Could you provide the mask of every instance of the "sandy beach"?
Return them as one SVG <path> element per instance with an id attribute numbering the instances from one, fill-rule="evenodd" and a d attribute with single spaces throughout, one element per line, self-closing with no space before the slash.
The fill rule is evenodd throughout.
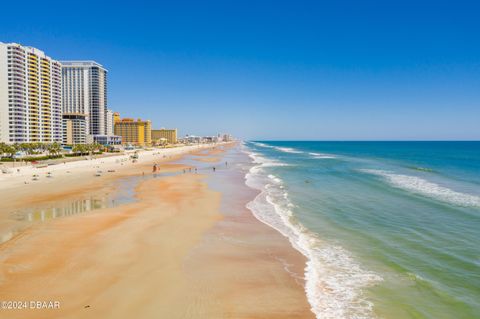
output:
<path id="1" fill-rule="evenodd" d="M 225 155 L 238 152 L 233 144 L 222 146 L 176 150 L 149 151 L 141 154 L 137 163 L 110 158 L 62 164 L 38 170 L 41 179 L 23 184 L 32 172 L 25 170 L 0 181 L 2 208 L 0 231 L 7 229 L 14 223 L 9 217 L 11 212 L 34 206 L 39 207 L 88 195 L 119 192 L 120 181 L 130 178 L 135 181 L 132 201 L 117 206 L 101 208 L 85 213 L 33 223 L 0 245 L 0 301 L 28 302 L 26 309 L 1 309 L 0 316 L 12 318 L 315 318 L 305 296 L 303 275 L 305 260 L 283 236 L 257 220 L 244 206 L 258 194 L 244 184 L 244 173 L 231 162 L 223 164 Z M 30 301 L 50 302 L 53 309 L 32 309 Z M 158 164 L 160 174 L 154 178 L 151 171 L 153 162 Z M 53 179 L 43 176 L 52 171 Z M 102 171 L 101 176 L 94 176 L 98 169 Z M 216 172 L 210 169 L 215 165 L 219 166 Z"/>

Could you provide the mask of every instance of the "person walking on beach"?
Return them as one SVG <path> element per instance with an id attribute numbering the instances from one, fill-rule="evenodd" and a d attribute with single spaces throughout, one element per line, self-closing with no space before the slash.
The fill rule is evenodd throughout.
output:
<path id="1" fill-rule="evenodd" d="M 213 172 L 215 172 L 216 168 L 214 166 L 213 168 Z"/>

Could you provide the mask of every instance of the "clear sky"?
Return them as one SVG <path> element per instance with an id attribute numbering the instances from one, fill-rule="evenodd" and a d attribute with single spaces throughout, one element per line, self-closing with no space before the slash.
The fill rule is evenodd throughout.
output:
<path id="1" fill-rule="evenodd" d="M 181 134 L 212 134 L 226 131 L 246 139 L 316 139 L 320 140 L 395 139 L 480 139 L 480 1 L 397 1 L 339 0 L 321 1 L 239 1 L 132 1 L 128 3 L 98 1 L 5 1 L 1 3 L 0 41 L 21 43 L 41 49 L 56 60 L 96 60 L 109 70 L 109 107 L 125 116 L 151 119 L 154 127 L 177 127 Z"/>

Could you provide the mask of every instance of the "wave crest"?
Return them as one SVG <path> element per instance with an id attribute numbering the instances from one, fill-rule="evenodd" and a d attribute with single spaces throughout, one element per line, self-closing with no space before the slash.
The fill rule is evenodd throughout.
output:
<path id="1" fill-rule="evenodd" d="M 391 186 L 425 196 L 448 203 L 460 206 L 471 207 L 480 207 L 480 197 L 474 195 L 458 192 L 416 176 L 400 174 L 396 174 L 388 171 L 371 169 L 364 169 L 360 171 L 383 177 Z"/>

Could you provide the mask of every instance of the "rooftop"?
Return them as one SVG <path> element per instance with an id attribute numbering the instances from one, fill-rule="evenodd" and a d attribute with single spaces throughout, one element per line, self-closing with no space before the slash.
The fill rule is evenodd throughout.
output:
<path id="1" fill-rule="evenodd" d="M 106 70 L 102 65 L 94 61 L 90 60 L 86 60 L 82 61 L 60 61 L 62 65 L 62 66 L 75 67 L 92 67 L 94 66 L 99 67 Z"/>

